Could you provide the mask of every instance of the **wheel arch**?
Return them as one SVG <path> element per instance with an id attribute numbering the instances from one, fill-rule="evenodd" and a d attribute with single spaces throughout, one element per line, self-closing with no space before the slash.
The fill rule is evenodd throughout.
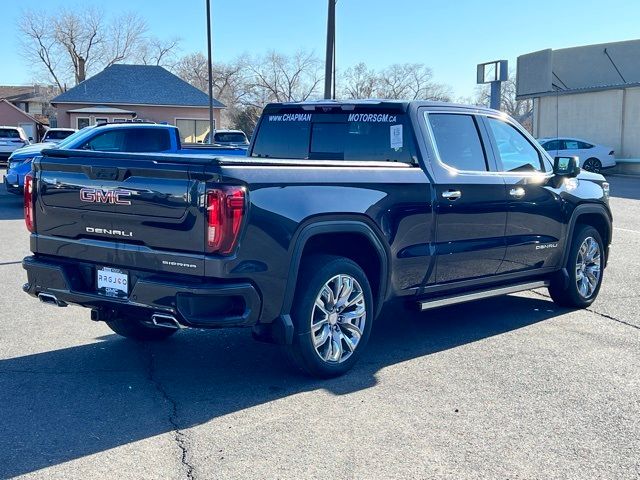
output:
<path id="1" fill-rule="evenodd" d="M 347 219 L 317 219 L 300 228 L 292 243 L 291 256 L 282 310 L 282 315 L 288 315 L 294 299 L 300 268 L 305 256 L 315 253 L 324 253 L 341 255 L 351 259 L 360 265 L 367 275 L 374 295 L 375 311 L 378 314 L 386 298 L 389 286 L 390 276 L 390 255 L 388 247 L 381 232 L 374 226 L 370 225 L 366 219 L 354 218 Z M 357 250 L 351 245 L 341 246 L 339 240 L 352 239 L 358 238 L 364 240 L 366 244 L 359 244 Z M 366 255 L 375 252 L 375 261 Z"/>
<path id="2" fill-rule="evenodd" d="M 613 229 L 611 215 L 604 206 L 591 204 L 592 205 L 580 205 L 576 207 L 571 217 L 567 237 L 565 242 L 565 246 L 562 265 L 566 265 L 568 258 L 571 241 L 577 225 L 589 225 L 594 227 L 599 232 L 604 244 L 605 252 L 605 266 L 607 262 L 609 254 L 609 246 L 611 242 Z"/>

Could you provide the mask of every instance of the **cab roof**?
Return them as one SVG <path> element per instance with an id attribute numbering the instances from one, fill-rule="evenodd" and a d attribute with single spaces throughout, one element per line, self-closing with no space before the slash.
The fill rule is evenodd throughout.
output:
<path id="1" fill-rule="evenodd" d="M 338 100 L 325 100 L 327 99 L 298 102 L 291 102 L 271 103 L 267 105 L 264 110 L 269 111 L 278 110 L 284 108 L 293 108 L 298 107 L 302 109 L 311 111 L 323 107 L 340 108 L 346 111 L 355 107 L 364 108 L 380 108 L 407 111 L 411 108 L 430 107 L 450 108 L 458 110 L 467 110 L 471 112 L 503 113 L 483 106 L 471 105 L 466 105 L 449 102 L 421 100 L 401 100 L 379 99 L 360 99 Z"/>

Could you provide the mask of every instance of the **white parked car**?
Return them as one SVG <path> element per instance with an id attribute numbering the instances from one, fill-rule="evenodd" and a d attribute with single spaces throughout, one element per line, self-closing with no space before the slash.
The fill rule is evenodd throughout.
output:
<path id="1" fill-rule="evenodd" d="M 610 147 L 600 145 L 580 139 L 574 138 L 563 137 L 561 138 L 548 138 L 538 139 L 541 146 L 549 153 L 551 157 L 567 155 L 568 156 L 578 156 L 580 161 L 580 166 L 585 170 L 592 172 L 600 173 L 602 169 L 614 167 L 616 164 L 614 150 Z"/>
<path id="2" fill-rule="evenodd" d="M 65 139 L 69 136 L 76 132 L 77 130 L 70 128 L 49 128 L 46 132 L 41 141 L 41 143 L 58 143 Z"/>
<path id="3" fill-rule="evenodd" d="M 29 138 L 21 127 L 7 126 L 0 126 L 0 163 L 6 164 L 10 155 L 17 149 L 29 144 L 30 144 Z"/>

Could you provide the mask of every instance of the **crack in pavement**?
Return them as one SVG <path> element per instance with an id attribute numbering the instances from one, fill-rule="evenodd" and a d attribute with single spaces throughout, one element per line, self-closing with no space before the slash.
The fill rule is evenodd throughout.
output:
<path id="1" fill-rule="evenodd" d="M 177 418 L 178 416 L 177 410 L 178 406 L 177 402 L 170 396 L 160 381 L 156 378 L 155 357 L 147 345 L 144 350 L 148 357 L 147 374 L 147 378 L 155 387 L 163 399 L 169 403 L 171 407 L 171 411 L 168 418 L 169 422 L 173 428 L 174 438 L 175 442 L 181 451 L 181 462 L 186 471 L 187 479 L 191 480 L 195 479 L 195 467 L 189 462 L 188 457 L 187 435 L 180 429 Z"/>
<path id="2" fill-rule="evenodd" d="M 635 325 L 601 312 L 595 310 L 590 307 L 583 309 L 597 315 L 604 318 L 611 320 L 630 327 L 636 329 L 640 330 L 640 326 Z M 551 299 L 550 295 L 547 295 L 537 291 L 531 289 L 531 292 L 547 299 Z"/>

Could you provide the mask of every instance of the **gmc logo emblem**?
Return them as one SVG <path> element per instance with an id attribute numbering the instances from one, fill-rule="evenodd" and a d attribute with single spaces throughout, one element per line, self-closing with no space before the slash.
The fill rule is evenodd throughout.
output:
<path id="1" fill-rule="evenodd" d="M 115 204 L 120 205 L 131 205 L 131 201 L 121 198 L 124 197 L 129 197 L 133 194 L 131 191 L 119 189 L 111 190 L 106 190 L 91 188 L 82 188 L 80 191 L 80 200 L 84 202 L 93 203 Z"/>

